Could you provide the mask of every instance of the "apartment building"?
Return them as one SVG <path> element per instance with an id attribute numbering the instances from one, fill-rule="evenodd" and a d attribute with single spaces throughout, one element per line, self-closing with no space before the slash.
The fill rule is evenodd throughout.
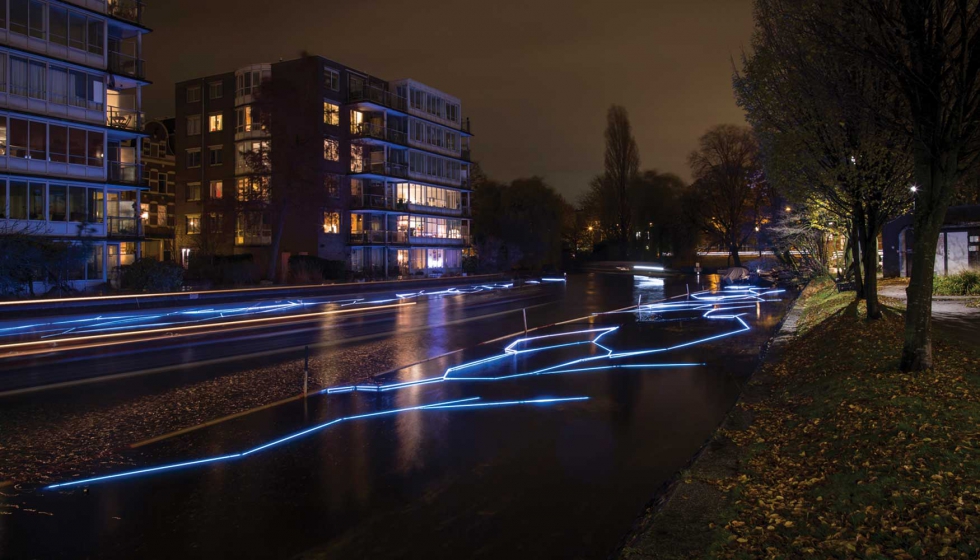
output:
<path id="1" fill-rule="evenodd" d="M 146 83 L 142 58 L 142 36 L 150 30 L 142 25 L 142 3 L 136 0 L 5 0 L 0 11 L 0 226 L 5 231 L 17 231 L 70 242 L 86 237 L 94 247 L 87 265 L 70 273 L 77 288 L 117 281 L 118 269 L 138 256 L 142 234 L 142 183 L 140 142 L 143 135 L 140 91 Z"/>
<path id="2" fill-rule="evenodd" d="M 459 99 L 412 80 L 388 81 L 315 55 L 271 64 L 255 64 L 233 71 L 176 84 L 177 206 L 177 241 L 185 264 L 195 251 L 223 254 L 252 253 L 257 269 L 266 270 L 274 253 L 280 280 L 289 256 L 302 254 L 346 262 L 352 273 L 380 277 L 459 273 L 470 234 L 470 132 Z"/>
<path id="3" fill-rule="evenodd" d="M 175 247 L 175 200 L 176 178 L 175 141 L 175 118 L 149 120 L 144 127 L 145 137 L 142 142 L 143 183 L 149 187 L 141 195 L 141 215 L 145 216 L 143 223 L 144 238 L 141 252 L 142 258 L 151 258 L 162 261 L 171 261 L 177 258 Z"/>

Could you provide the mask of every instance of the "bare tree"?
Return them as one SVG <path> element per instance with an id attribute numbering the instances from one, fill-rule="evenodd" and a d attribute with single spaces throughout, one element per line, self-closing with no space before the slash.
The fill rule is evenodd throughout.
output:
<path id="1" fill-rule="evenodd" d="M 750 235 L 753 223 L 757 222 L 762 198 L 759 194 L 764 187 L 764 180 L 758 166 L 758 149 L 750 128 L 731 125 L 718 125 L 708 130 L 699 140 L 699 148 L 690 154 L 688 159 L 695 181 L 693 186 L 696 199 L 687 209 L 704 232 L 721 242 L 729 249 L 735 266 L 741 266 L 739 251 Z"/>

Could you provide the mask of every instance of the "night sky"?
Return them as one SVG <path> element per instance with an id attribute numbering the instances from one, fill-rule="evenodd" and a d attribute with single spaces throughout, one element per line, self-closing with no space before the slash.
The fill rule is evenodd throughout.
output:
<path id="1" fill-rule="evenodd" d="M 641 155 L 641 167 L 673 172 L 689 179 L 686 157 L 703 131 L 713 124 L 745 122 L 731 94 L 731 58 L 749 45 L 752 27 L 751 0 L 646 0 L 630 1 L 520 0 L 370 0 L 350 1 L 147 0 L 146 24 L 155 31 L 143 39 L 148 76 L 156 84 L 144 90 L 144 109 L 150 117 L 173 115 L 173 84 L 184 79 L 233 70 L 246 64 L 296 58 L 304 49 L 386 79 L 412 78 L 461 98 L 463 115 L 471 119 L 474 133 L 473 154 L 490 176 L 502 180 L 538 174 L 573 201 L 586 189 L 590 178 L 601 171 L 605 112 L 612 102 L 628 108 Z"/>

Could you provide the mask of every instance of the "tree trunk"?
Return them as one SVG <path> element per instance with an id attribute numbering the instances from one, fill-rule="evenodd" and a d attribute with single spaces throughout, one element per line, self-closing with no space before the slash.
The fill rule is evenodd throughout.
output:
<path id="1" fill-rule="evenodd" d="M 740 257 L 739 252 L 739 248 L 737 244 L 732 243 L 730 246 L 730 251 L 733 262 L 735 267 L 741 267 Z"/>
<path id="2" fill-rule="evenodd" d="M 914 235 L 910 284 L 907 289 L 907 307 L 903 348 L 900 367 L 902 371 L 921 371 L 932 368 L 931 326 L 931 310 L 935 262 L 938 239 L 952 192 L 951 182 L 955 176 L 956 162 L 955 156 L 944 162 L 937 161 L 924 146 L 917 145 L 915 149 L 915 177 L 918 184 L 920 196 L 916 199 L 913 220 Z"/>
<path id="3" fill-rule="evenodd" d="M 867 317 L 870 320 L 880 319 L 881 315 L 877 291 L 877 227 L 873 211 L 865 211 L 863 206 L 858 209 L 856 220 L 863 266 L 863 286 Z"/>
<path id="4" fill-rule="evenodd" d="M 852 255 L 851 259 L 854 270 L 854 280 L 856 292 L 856 299 L 864 299 L 864 288 L 861 267 L 860 244 L 859 240 L 860 236 L 857 225 L 856 220 L 852 218 L 851 222 L 850 243 Z"/>

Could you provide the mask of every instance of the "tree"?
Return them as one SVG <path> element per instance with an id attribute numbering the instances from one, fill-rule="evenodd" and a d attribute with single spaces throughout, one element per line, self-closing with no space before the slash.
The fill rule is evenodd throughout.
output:
<path id="1" fill-rule="evenodd" d="M 731 125 L 717 125 L 700 137 L 698 150 L 692 152 L 688 159 L 695 182 L 692 188 L 696 203 L 687 205 L 689 214 L 705 233 L 728 248 L 735 266 L 741 266 L 739 251 L 754 229 L 759 217 L 765 183 L 758 166 L 758 149 L 750 128 Z"/>
<path id="2" fill-rule="evenodd" d="M 908 207 L 911 164 L 908 139 L 880 117 L 900 103 L 885 72 L 849 57 L 841 57 L 801 25 L 799 1 L 757 0 L 755 14 L 756 27 L 752 56 L 743 58 L 744 73 L 733 78 L 736 95 L 761 142 L 767 178 L 797 205 L 826 210 L 839 221 L 848 223 L 859 298 L 866 298 L 868 319 L 881 317 L 877 294 L 877 240 L 885 223 Z M 837 31 L 842 34 L 853 31 L 845 26 Z"/>
<path id="3" fill-rule="evenodd" d="M 643 237 L 640 248 L 648 246 L 652 257 L 662 258 L 665 253 L 677 254 L 694 248 L 685 246 L 687 241 L 692 237 L 687 230 L 683 215 L 681 202 L 686 186 L 682 178 L 670 173 L 661 173 L 655 170 L 646 170 L 639 174 L 631 186 L 629 196 L 633 213 L 632 220 L 636 230 L 648 233 L 650 238 Z"/>
<path id="4" fill-rule="evenodd" d="M 916 194 L 913 216 L 914 240 L 901 366 L 902 371 L 923 370 L 932 366 L 931 323 L 931 302 L 938 237 L 958 181 L 964 172 L 974 166 L 980 153 L 980 2 L 972 0 L 837 0 L 816 3 L 807 20 L 815 35 L 839 52 L 839 56 L 852 57 L 864 64 L 879 68 L 891 78 L 892 85 L 902 96 L 904 103 L 885 115 L 897 130 L 905 133 L 912 142 Z M 857 32 L 839 33 L 842 27 L 854 28 Z"/>
<path id="5" fill-rule="evenodd" d="M 587 205 L 593 209 L 598 220 L 607 234 L 617 239 L 620 249 L 620 257 L 627 258 L 633 231 L 633 214 L 629 198 L 629 190 L 637 178 L 639 167 L 639 154 L 626 109 L 618 105 L 612 105 L 607 112 L 607 126 L 605 133 L 604 171 L 602 175 L 595 177 L 590 184 L 590 190 L 585 199 Z"/>
<path id="6" fill-rule="evenodd" d="M 561 263 L 562 238 L 567 222 L 566 215 L 572 208 L 560 195 L 539 177 L 515 179 L 508 185 L 485 179 L 474 185 L 473 200 L 473 230 L 481 267 L 485 270 L 508 270 L 516 267 L 534 270 L 546 268 L 557 268 Z"/>

